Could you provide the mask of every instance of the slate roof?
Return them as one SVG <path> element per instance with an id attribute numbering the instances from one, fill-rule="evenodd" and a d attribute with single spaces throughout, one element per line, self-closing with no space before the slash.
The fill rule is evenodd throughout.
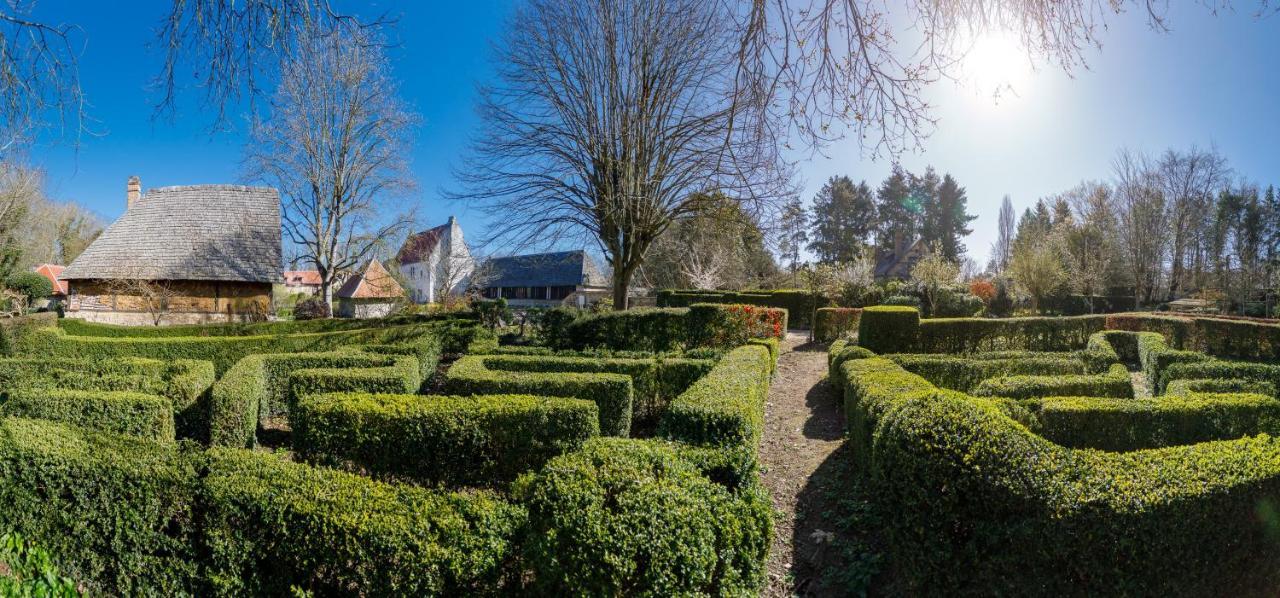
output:
<path id="1" fill-rule="evenodd" d="M 487 287 L 556 286 L 589 286 L 596 287 L 607 286 L 608 282 L 592 259 L 582 250 L 493 258 L 488 265 L 493 270 L 493 278 L 483 283 Z"/>
<path id="2" fill-rule="evenodd" d="M 338 291 L 336 297 L 350 299 L 393 299 L 405 297 L 405 292 L 400 285 L 377 259 L 371 261 L 362 273 L 347 280 Z"/>
<path id="3" fill-rule="evenodd" d="M 910 245 L 894 250 L 877 252 L 874 276 L 877 280 L 889 278 L 905 278 L 909 276 L 910 270 L 923 255 L 926 249 L 923 240 L 918 239 Z"/>
<path id="4" fill-rule="evenodd" d="M 62 274 L 62 280 L 94 279 L 194 280 L 271 283 L 281 282 L 281 253 L 280 204 L 277 191 L 271 188 L 228 185 L 194 185 L 151 189 L 98 237 Z"/>
<path id="5" fill-rule="evenodd" d="M 447 223 L 410 236 L 397 255 L 397 262 L 402 265 L 427 261 L 439 244 L 440 239 L 447 233 L 451 225 Z"/>

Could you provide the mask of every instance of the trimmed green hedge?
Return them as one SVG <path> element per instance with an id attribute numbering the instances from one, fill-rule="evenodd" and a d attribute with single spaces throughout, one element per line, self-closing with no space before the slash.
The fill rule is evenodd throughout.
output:
<path id="1" fill-rule="evenodd" d="M 1265 361 L 1280 360 L 1280 326 L 1274 323 L 1224 319 L 1209 317 L 1173 316 L 1146 314 L 1116 314 L 1107 317 L 1107 328 L 1112 329 L 1160 333 L 1167 339 L 1170 347 L 1179 349 L 1196 351 L 1220 357 Z"/>
<path id="2" fill-rule="evenodd" d="M 53 422 L 6 418 L 0 420 L 0 529 L 16 531 L 50 551 L 64 574 L 81 582 L 90 594 L 119 595 L 187 595 L 195 593 L 198 578 L 197 489 L 197 463 L 174 446 L 126 436 L 96 432 Z"/>
<path id="3" fill-rule="evenodd" d="M 1085 349 L 1092 334 L 1104 329 L 1106 321 L 1105 316 L 1081 316 L 1077 317 L 1044 317 L 999 319 L 977 318 L 943 318 L 920 320 L 919 325 L 919 348 L 914 352 L 929 353 L 963 353 L 1004 350 L 1067 351 Z"/>
<path id="4" fill-rule="evenodd" d="M 1277 396 L 1277 388 L 1273 383 L 1266 381 L 1234 379 L 1178 379 L 1169 381 L 1164 392 L 1169 395 L 1180 395 L 1194 393 L 1243 393 L 1260 394 L 1273 397 Z"/>
<path id="5" fill-rule="evenodd" d="M 920 328 L 919 312 L 916 308 L 901 306 L 881 306 L 864 307 L 859 323 L 858 343 L 869 350 L 878 353 L 906 353 L 916 351 L 919 340 Z"/>
<path id="6" fill-rule="evenodd" d="M 633 406 L 633 388 L 632 377 L 624 374 L 601 372 L 596 373 L 507 371 L 490 369 L 486 363 L 495 356 L 464 356 L 453 364 L 446 374 L 445 393 L 455 395 L 490 395 L 513 394 L 578 398 L 594 402 L 599 407 L 600 431 L 604 435 L 627 436 L 631 429 Z"/>
<path id="7" fill-rule="evenodd" d="M 815 341 L 823 342 L 831 342 L 835 340 L 852 336 L 858 329 L 862 308 L 823 307 L 817 310 L 815 322 L 813 329 Z"/>
<path id="8" fill-rule="evenodd" d="M 746 345 L 730 352 L 705 375 L 675 399 L 659 424 L 658 434 L 663 437 L 699 445 L 727 447 L 748 447 L 753 451 L 758 445 L 763 426 L 764 408 L 774 364 L 769 351 L 761 345 Z"/>
<path id="9" fill-rule="evenodd" d="M 373 320 L 365 319 L 325 319 L 240 323 L 219 323 L 155 326 L 127 326 L 97 323 L 74 318 L 58 319 L 56 324 L 72 336 L 112 337 L 117 338 L 160 338 L 288 335 L 332 332 L 427 323 L 439 323 L 449 325 L 472 325 L 476 323 L 474 313 L 400 316 Z"/>
<path id="10" fill-rule="evenodd" d="M 919 375 L 940 388 L 969 392 L 989 378 L 1032 375 L 1047 376 L 1083 375 L 1086 371 L 1085 362 L 1079 357 L 1072 354 L 1045 353 L 1013 358 L 974 358 L 937 354 L 896 354 L 887 356 L 908 371 Z"/>
<path id="11" fill-rule="evenodd" d="M 41 329 L 34 332 L 19 347 L 18 354 L 46 357 L 77 357 L 95 359 L 119 357 L 144 357 L 164 360 L 195 359 L 212 361 L 219 377 L 246 356 L 257 354 L 315 352 L 369 344 L 411 344 L 419 342 L 436 343 L 444 332 L 441 323 L 424 323 L 337 331 L 281 335 L 160 337 L 97 337 L 68 335 L 61 329 Z"/>
<path id="12" fill-rule="evenodd" d="M 222 596 L 288 595 L 295 589 L 320 595 L 460 595 L 497 593 L 514 549 L 514 538 L 526 519 L 523 510 L 488 492 L 448 493 L 377 482 L 351 474 L 281 461 L 276 455 L 218 448 L 209 453 L 208 474 L 203 483 L 203 497 L 208 506 L 203 521 L 211 594 Z"/>
<path id="13" fill-rule="evenodd" d="M 178 437 L 206 441 L 209 433 L 209 390 L 214 381 L 214 369 L 208 361 L 185 360 L 166 361 L 138 358 L 93 359 L 73 358 L 33 358 L 0 359 L 0 392 L 45 389 L 132 392 L 162 396 L 170 400 Z"/>
<path id="14" fill-rule="evenodd" d="M 421 382 L 419 392 L 425 392 L 436 375 L 442 354 L 443 348 L 441 339 L 427 337 L 411 344 L 389 345 L 367 345 L 360 347 L 361 352 L 380 355 L 391 355 L 412 356 L 416 358 L 419 365 L 419 372 L 418 376 Z"/>
<path id="15" fill-rule="evenodd" d="M 1245 381 L 1268 383 L 1274 388 L 1280 386 L 1280 366 L 1269 364 L 1241 362 L 1232 362 L 1219 360 L 1187 361 L 1169 364 L 1162 373 L 1159 379 L 1159 391 L 1163 393 L 1172 381 L 1188 379 L 1217 379 L 1222 380 L 1233 379 Z"/>
<path id="16" fill-rule="evenodd" d="M 532 574 L 532 592 L 539 595 L 752 595 L 759 592 L 765 580 L 764 562 L 772 537 L 771 506 L 766 494 L 756 484 L 734 493 L 704 478 L 699 471 L 670 448 L 655 442 L 621 439 L 593 439 L 581 450 L 552 460 L 539 474 L 522 479 L 515 493 L 529 509 L 529 533 L 524 555 Z"/>
<path id="17" fill-rule="evenodd" d="M 325 368 L 386 368 L 400 362 L 402 369 L 380 371 L 373 374 L 377 382 L 391 381 L 398 388 L 416 388 L 417 365 L 408 363 L 416 358 L 393 355 L 374 355 L 353 351 L 336 351 L 320 353 L 261 354 L 248 356 L 235 365 L 213 385 L 210 403 L 210 444 L 214 446 L 251 447 L 256 443 L 255 434 L 260 420 L 287 414 L 290 397 L 290 375 L 299 370 Z M 317 377 L 349 384 L 363 380 L 318 373 Z M 309 379 L 307 384 L 318 383 Z"/>
<path id="18" fill-rule="evenodd" d="M 380 394 L 415 394 L 421 386 L 420 369 L 416 356 L 393 356 L 390 365 L 378 367 L 333 367 L 295 370 L 288 374 L 289 404 L 288 411 L 291 415 L 298 398 L 310 394 L 357 392 Z"/>
<path id="19" fill-rule="evenodd" d="M 786 310 L 746 305 L 714 304 L 696 304 L 689 308 L 647 308 L 608 312 L 581 317 L 567 326 L 565 332 L 569 348 L 579 350 L 592 348 L 619 351 L 667 352 L 704 347 L 733 347 L 743 344 L 750 338 L 785 337 L 788 315 Z"/>
<path id="20" fill-rule="evenodd" d="M 135 392 L 35 389 L 8 391 L 0 407 L 0 416 L 23 417 L 61 422 L 99 431 L 125 434 L 158 441 L 173 442 L 175 438 L 173 403 L 169 398 Z"/>
<path id="21" fill-rule="evenodd" d="M 1268 436 L 1120 453 L 1068 449 L 1041 438 L 994 407 L 962 393 L 938 389 L 885 358 L 848 358 L 841 363 L 856 459 L 867 466 L 879 499 L 885 503 L 887 539 L 904 594 L 1100 595 L 1207 595 L 1266 594 L 1280 586 L 1280 550 L 1258 510 L 1280 498 L 1280 441 Z"/>
<path id="22" fill-rule="evenodd" d="M 348 461 L 375 475 L 408 478 L 428 484 L 491 486 L 508 483 L 521 474 L 538 469 L 551 458 L 580 447 L 586 440 L 599 434 L 599 411 L 594 403 L 578 399 L 510 395 L 462 397 L 353 393 L 302 396 L 298 401 L 293 419 L 293 442 L 295 451 L 307 460 L 338 464 Z"/>
<path id="23" fill-rule="evenodd" d="M 750 290 L 738 292 L 728 291 L 684 290 L 659 290 L 656 301 L 659 307 L 687 307 L 699 303 L 743 304 L 786 309 L 790 313 L 791 326 L 801 329 L 810 329 L 810 315 L 815 308 L 830 307 L 831 300 L 820 294 L 813 294 L 807 291 L 798 289 L 782 289 L 778 290 Z"/>
<path id="24" fill-rule="evenodd" d="M 1221 394 L 1182 393 L 1155 399 L 1113 399 L 1089 397 L 1055 397 L 1026 402 L 1041 423 L 1039 433 L 1050 441 L 1069 448 L 1088 448 L 1112 451 L 1127 451 L 1197 443 L 1216 440 L 1231 440 L 1264 433 L 1274 435 L 1280 432 L 1280 402 L 1270 396 L 1258 394 Z"/>
<path id="25" fill-rule="evenodd" d="M 1207 361 L 1213 358 L 1201 353 L 1190 351 L 1177 350 L 1169 348 L 1163 335 L 1151 332 L 1140 332 L 1135 334 L 1140 365 L 1153 394 L 1160 394 L 1164 387 L 1165 371 L 1174 364 Z"/>
<path id="26" fill-rule="evenodd" d="M 1134 394 L 1132 383 L 1127 369 L 1122 364 L 1113 364 L 1106 374 L 1056 375 L 1018 375 L 993 377 L 979 383 L 971 391 L 974 396 L 1025 399 L 1045 397 L 1082 396 L 1112 398 L 1132 398 Z"/>

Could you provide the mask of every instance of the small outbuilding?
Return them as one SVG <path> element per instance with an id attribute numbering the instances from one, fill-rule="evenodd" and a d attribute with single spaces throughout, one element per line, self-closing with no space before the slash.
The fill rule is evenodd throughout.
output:
<path id="1" fill-rule="evenodd" d="M 335 315 L 350 318 L 375 318 L 389 316 L 408 299 L 403 288 L 378 260 L 373 259 L 361 273 L 348 279 L 335 294 L 336 304 Z"/>
<path id="2" fill-rule="evenodd" d="M 591 257 L 583 250 L 568 251 L 495 258 L 488 261 L 476 276 L 477 286 L 481 288 L 483 296 L 492 299 L 503 297 L 513 306 L 546 307 L 561 305 L 576 305 L 580 307 L 610 296 L 609 283 Z"/>

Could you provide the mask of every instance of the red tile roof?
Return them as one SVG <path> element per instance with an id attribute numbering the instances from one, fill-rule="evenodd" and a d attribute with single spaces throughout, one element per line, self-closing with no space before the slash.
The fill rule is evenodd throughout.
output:
<path id="1" fill-rule="evenodd" d="M 337 297 L 355 299 L 391 299 L 405 297 L 405 292 L 401 286 L 382 265 L 378 260 L 371 260 L 364 272 L 347 280 L 337 292 Z"/>
<path id="2" fill-rule="evenodd" d="M 45 263 L 34 268 L 34 272 L 42 275 L 51 281 L 55 295 L 66 295 L 68 292 L 68 283 L 64 280 L 59 280 L 58 277 L 64 270 L 66 266 Z"/>
<path id="3" fill-rule="evenodd" d="M 433 253 L 441 238 L 450 228 L 450 224 L 445 224 L 427 230 L 409 237 L 397 255 L 397 261 L 401 265 L 426 261 Z"/>
<path id="4" fill-rule="evenodd" d="M 284 282 L 286 285 L 297 286 L 304 285 L 317 286 L 321 285 L 320 273 L 316 270 L 300 270 L 296 271 L 284 271 Z"/>

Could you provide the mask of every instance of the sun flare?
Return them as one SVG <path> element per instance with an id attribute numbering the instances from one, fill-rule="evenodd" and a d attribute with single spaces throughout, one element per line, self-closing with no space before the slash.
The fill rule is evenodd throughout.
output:
<path id="1" fill-rule="evenodd" d="M 1025 49 L 1016 36 L 1002 32 L 989 32 L 974 40 L 961 62 L 960 79 L 963 84 L 973 89 L 979 96 L 990 97 L 999 102 L 1016 97 L 1025 90 L 1030 80 L 1033 70 Z"/>

